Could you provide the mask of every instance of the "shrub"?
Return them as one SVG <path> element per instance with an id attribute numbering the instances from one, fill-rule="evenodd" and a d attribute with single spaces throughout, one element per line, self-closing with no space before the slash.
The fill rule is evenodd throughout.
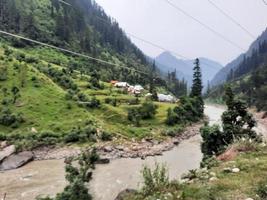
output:
<path id="1" fill-rule="evenodd" d="M 111 141 L 112 139 L 112 134 L 109 133 L 104 131 L 105 132 L 102 132 L 101 136 L 101 140 L 106 141 Z"/>
<path id="2" fill-rule="evenodd" d="M 128 110 L 128 120 L 134 123 L 135 125 L 135 126 L 139 127 L 140 125 L 140 123 L 142 116 L 141 116 L 139 108 L 132 108 Z"/>
<path id="3" fill-rule="evenodd" d="M 8 126 L 16 128 L 20 125 L 18 124 L 20 124 L 24 122 L 24 120 L 21 114 L 15 114 L 11 112 L 8 108 L 4 109 L 3 109 L 0 114 L 0 124 L 6 126 Z"/>
<path id="4" fill-rule="evenodd" d="M 156 163 L 155 169 L 153 170 L 145 166 L 142 172 L 144 181 L 144 185 L 142 189 L 142 194 L 143 192 L 144 196 L 148 196 L 156 193 L 165 189 L 170 184 L 169 181 L 168 173 L 167 169 L 164 165 L 160 166 L 160 165 Z"/>
<path id="5" fill-rule="evenodd" d="M 144 102 L 140 108 L 140 113 L 142 117 L 142 119 L 150 119 L 155 117 L 153 116 L 155 116 L 157 112 L 158 106 L 154 104 L 151 102 L 145 102 L 145 104 Z"/>
<path id="6" fill-rule="evenodd" d="M 211 156 L 215 154 L 216 155 L 220 153 L 224 150 L 227 145 L 226 140 L 225 142 L 226 135 L 222 132 L 220 131 L 220 127 L 217 125 L 209 126 L 206 124 L 205 126 L 200 129 L 201 134 L 203 141 L 201 145 L 201 149 L 203 154 L 207 156 Z"/>
<path id="7" fill-rule="evenodd" d="M 260 198 L 261 199 L 267 199 L 267 181 L 263 182 L 261 182 L 257 188 L 256 192 L 257 194 Z"/>

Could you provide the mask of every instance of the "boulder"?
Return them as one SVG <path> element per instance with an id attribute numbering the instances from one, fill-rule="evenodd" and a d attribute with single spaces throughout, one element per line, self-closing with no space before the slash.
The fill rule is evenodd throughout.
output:
<path id="1" fill-rule="evenodd" d="M 110 163 L 110 159 L 106 158 L 99 158 L 99 160 L 95 163 L 98 164 L 106 164 Z"/>
<path id="2" fill-rule="evenodd" d="M 117 148 L 116 149 L 120 151 L 124 151 L 124 147 L 120 145 L 115 147 Z"/>
<path id="3" fill-rule="evenodd" d="M 0 149 L 3 149 L 7 147 L 8 145 L 7 141 L 3 141 L 1 142 L 0 143 Z"/>
<path id="4" fill-rule="evenodd" d="M 12 146 L 5 147 L 1 152 L 0 150 L 0 163 L 6 158 L 13 154 L 14 152 L 15 154 L 15 150 L 16 150 L 14 145 L 10 145 Z"/>
<path id="5" fill-rule="evenodd" d="M 15 169 L 16 169 L 24 165 L 33 160 L 33 153 L 29 151 L 25 151 L 17 154 L 12 155 L 3 160 L 3 161 L 0 165 L 0 171 Z"/>
<path id="6" fill-rule="evenodd" d="M 111 146 L 106 146 L 103 148 L 104 152 L 112 152 L 113 151 L 113 147 Z"/>
<path id="7" fill-rule="evenodd" d="M 240 170 L 239 168 L 233 168 L 232 171 L 233 173 L 237 173 L 241 171 Z"/>
<path id="8" fill-rule="evenodd" d="M 126 197 L 132 194 L 136 194 L 138 192 L 136 190 L 132 189 L 126 189 L 122 191 L 117 195 L 118 196 L 114 199 L 117 200 L 124 200 L 125 198 Z"/>

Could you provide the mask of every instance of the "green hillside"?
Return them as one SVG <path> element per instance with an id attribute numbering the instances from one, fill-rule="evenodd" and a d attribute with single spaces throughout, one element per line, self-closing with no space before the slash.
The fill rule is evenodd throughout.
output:
<path id="1" fill-rule="evenodd" d="M 72 58 L 56 51 L 44 48 L 40 48 L 36 51 L 29 49 L 16 49 L 5 44 L 1 46 L 0 57 L 1 58 L 0 67 L 1 75 L 0 80 L 1 98 L 0 113 L 0 136 L 16 142 L 21 139 L 28 144 L 21 144 L 30 148 L 34 148 L 31 143 L 32 140 L 36 140 L 41 144 L 55 144 L 63 142 L 76 142 L 80 143 L 89 142 L 95 142 L 99 139 L 103 139 L 101 135 L 110 135 L 114 137 L 128 139 L 135 138 L 139 139 L 150 136 L 161 138 L 167 130 L 176 128 L 174 127 L 168 127 L 165 123 L 168 108 L 174 108 L 177 104 L 155 102 L 158 108 L 155 117 L 147 119 L 141 121 L 139 127 L 128 119 L 128 109 L 140 107 L 147 100 L 144 96 L 148 91 L 144 91 L 142 95 L 138 97 L 129 94 L 122 89 L 116 88 L 109 83 L 99 81 L 100 88 L 95 88 L 92 76 L 84 74 L 79 71 L 66 68 L 64 63 L 68 63 Z M 55 57 L 60 59 L 62 64 L 56 64 L 50 62 Z M 73 139 L 67 139 L 73 137 Z"/>

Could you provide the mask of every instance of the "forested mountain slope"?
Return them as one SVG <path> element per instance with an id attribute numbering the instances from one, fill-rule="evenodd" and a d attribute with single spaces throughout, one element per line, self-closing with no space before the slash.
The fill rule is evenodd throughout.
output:
<path id="1" fill-rule="evenodd" d="M 9 32 L 25 36 L 29 38 L 60 47 L 66 48 L 73 51 L 82 52 L 88 55 L 102 59 L 122 66 L 126 66 L 144 72 L 150 72 L 151 70 L 146 58 L 142 52 L 129 40 L 116 22 L 106 15 L 102 8 L 97 5 L 93 0 L 66 0 L 67 3 L 57 0 L 44 0 L 40 1 L 24 0 L 1 0 L 0 5 L 0 29 Z M 90 71 L 96 69 L 101 72 L 101 79 L 105 80 L 118 79 L 133 82 L 143 83 L 148 82 L 147 77 L 131 70 L 123 69 L 118 67 L 87 60 L 82 65 L 75 63 L 75 68 L 85 71 Z M 10 40 L 15 47 L 30 47 L 34 48 L 33 44 L 12 38 Z"/>
<path id="2" fill-rule="evenodd" d="M 231 84 L 236 94 L 237 94 L 243 99 L 247 101 L 250 106 L 254 105 L 260 110 L 267 110 L 267 86 L 266 88 L 267 82 L 267 40 L 263 40 L 259 45 L 258 50 L 254 49 L 249 57 L 245 57 L 241 62 L 236 68 L 231 70 L 227 76 L 227 83 Z M 212 89 L 209 95 L 212 98 L 216 98 L 220 97 L 223 89 L 223 85 L 216 87 Z"/>
<path id="3" fill-rule="evenodd" d="M 243 65 L 244 61 L 245 60 L 250 57 L 257 51 L 259 50 L 261 44 L 264 43 L 265 40 L 267 40 L 267 28 L 251 45 L 247 52 L 243 54 L 242 54 L 234 60 L 232 61 L 219 71 L 215 76 L 211 82 L 211 85 L 214 86 L 224 83 L 227 79 L 228 75 L 232 72 L 230 71 L 235 71 L 241 65 Z"/>

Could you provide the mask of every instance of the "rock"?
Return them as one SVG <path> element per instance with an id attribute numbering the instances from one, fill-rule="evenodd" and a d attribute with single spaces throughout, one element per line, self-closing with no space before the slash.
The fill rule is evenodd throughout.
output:
<path id="1" fill-rule="evenodd" d="M 122 146 L 116 146 L 116 149 L 120 151 L 124 151 L 124 147 Z"/>
<path id="2" fill-rule="evenodd" d="M 233 173 L 237 173 L 241 171 L 240 170 L 239 168 L 233 168 L 232 171 Z"/>
<path id="3" fill-rule="evenodd" d="M 122 191 L 117 195 L 118 196 L 114 199 L 117 200 L 121 200 L 126 199 L 124 198 L 132 194 L 136 194 L 138 192 L 136 190 L 132 189 L 126 189 Z"/>
<path id="4" fill-rule="evenodd" d="M 0 163 L 6 158 L 13 154 L 14 152 L 15 154 L 15 150 L 16 150 L 14 145 L 10 145 L 12 146 L 5 147 L 1 152 L 0 150 Z"/>
<path id="5" fill-rule="evenodd" d="M 110 163 L 110 159 L 106 158 L 101 158 L 95 163 L 98 164 L 106 164 Z"/>
<path id="6" fill-rule="evenodd" d="M 37 128 L 32 127 L 31 129 L 31 133 L 37 133 L 39 132 L 35 129 Z"/>
<path id="7" fill-rule="evenodd" d="M 33 153 L 29 151 L 25 151 L 17 154 L 12 155 L 5 159 L 0 166 L 0 171 L 15 169 L 16 169 L 24 165 L 33 160 Z"/>
<path id="8" fill-rule="evenodd" d="M 216 177 L 211 177 L 209 180 L 210 182 L 218 180 L 218 178 Z"/>
<path id="9" fill-rule="evenodd" d="M 3 149 L 7 147 L 8 146 L 7 141 L 2 141 L 0 144 L 0 149 Z"/>
<path id="10" fill-rule="evenodd" d="M 229 167 L 225 168 L 224 167 L 223 172 L 228 173 L 232 172 L 231 168 L 227 168 Z"/>
<path id="11" fill-rule="evenodd" d="M 210 172 L 210 176 L 215 177 L 216 177 L 216 173 L 214 172 Z"/>
<path id="12" fill-rule="evenodd" d="M 175 145 L 179 145 L 179 143 L 180 143 L 178 139 L 176 140 L 174 140 L 173 143 Z"/>
<path id="13" fill-rule="evenodd" d="M 244 199 L 247 200 L 253 200 L 255 199 L 249 198 Z"/>
<path id="14" fill-rule="evenodd" d="M 113 150 L 112 146 L 106 146 L 103 148 L 104 152 L 112 152 Z"/>

